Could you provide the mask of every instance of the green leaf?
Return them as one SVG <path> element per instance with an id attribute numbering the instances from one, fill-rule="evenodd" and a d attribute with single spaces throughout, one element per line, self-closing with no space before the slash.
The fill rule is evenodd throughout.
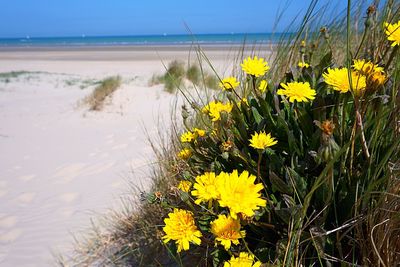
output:
<path id="1" fill-rule="evenodd" d="M 321 60 L 319 64 L 315 67 L 316 79 L 317 81 L 322 75 L 323 71 L 327 68 L 331 66 L 332 62 L 332 53 L 330 50 Z"/>
<path id="2" fill-rule="evenodd" d="M 189 201 L 190 197 L 188 193 L 186 192 L 182 192 L 181 190 L 180 195 L 180 197 L 183 202 L 185 202 Z"/>
<path id="3" fill-rule="evenodd" d="M 285 77 L 284 79 L 285 83 L 286 83 L 290 82 L 294 80 L 294 76 L 292 72 L 290 71 L 289 71 L 285 73 Z"/>
<path id="4" fill-rule="evenodd" d="M 182 174 L 184 179 L 190 181 L 190 179 L 192 175 L 189 173 L 191 172 L 185 171 L 184 170 L 183 174 Z"/>
<path id="5" fill-rule="evenodd" d="M 230 257 L 228 253 L 223 249 L 218 248 L 214 250 L 211 254 L 213 261 L 213 266 L 216 267 L 221 266 L 220 263 L 221 265 L 224 261 L 229 260 Z"/>
<path id="6" fill-rule="evenodd" d="M 223 159 L 228 160 L 229 158 L 229 153 L 227 152 L 223 152 L 221 156 Z"/>
<path id="7" fill-rule="evenodd" d="M 149 204 L 154 204 L 156 202 L 157 198 L 154 193 L 149 193 L 146 198 Z"/>
<path id="8" fill-rule="evenodd" d="M 292 187 L 288 186 L 284 181 L 277 176 L 274 172 L 270 171 L 269 176 L 269 178 L 273 187 L 280 192 L 286 194 L 292 194 L 293 192 L 293 191 Z"/>
<path id="9" fill-rule="evenodd" d="M 301 198 L 304 198 L 307 192 L 307 182 L 305 178 L 300 176 L 298 173 L 291 168 L 287 168 L 287 173 L 290 178 L 288 179 L 293 179 L 293 181 L 296 187 L 297 192 Z"/>
<path id="10" fill-rule="evenodd" d="M 257 248 L 254 252 L 254 253 L 261 262 L 269 262 L 272 258 L 273 260 L 274 256 L 275 252 L 273 248 L 263 247 L 261 248 Z"/>
<path id="11" fill-rule="evenodd" d="M 285 208 L 281 209 L 275 209 L 275 212 L 277 215 L 285 224 L 289 224 L 291 217 L 291 213 L 289 209 L 288 208 Z"/>
<path id="12" fill-rule="evenodd" d="M 209 231 L 210 226 L 209 228 L 210 222 L 214 218 L 207 214 L 202 215 L 204 216 L 199 217 L 197 221 L 199 226 L 200 230 L 205 231 Z"/>
<path id="13" fill-rule="evenodd" d="M 259 113 L 257 109 L 253 107 L 252 108 L 252 113 L 254 117 L 256 123 L 259 124 L 260 124 L 260 123 L 263 118 Z"/>
<path id="14" fill-rule="evenodd" d="M 276 123 L 272 116 L 271 112 L 272 113 L 273 99 L 272 95 L 269 91 L 266 95 L 266 99 L 259 98 L 260 109 L 260 113 L 261 111 L 263 118 L 267 120 L 267 124 L 269 124 L 274 127 L 276 127 Z M 268 104 L 267 100 L 271 101 Z"/>

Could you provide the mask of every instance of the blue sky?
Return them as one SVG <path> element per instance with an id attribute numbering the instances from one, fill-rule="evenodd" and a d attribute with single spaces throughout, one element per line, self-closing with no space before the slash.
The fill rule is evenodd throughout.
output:
<path id="1" fill-rule="evenodd" d="M 34 37 L 63 36 L 79 36 L 83 34 L 89 36 L 98 35 L 124 35 L 169 34 L 181 34 L 188 33 L 184 25 L 186 23 L 193 33 L 227 33 L 234 32 L 238 33 L 269 32 L 273 30 L 273 26 L 278 10 L 286 7 L 287 0 L 256 0 L 252 1 L 222 0 L 127 0 L 0 0 L 1 5 L 0 14 L 0 38 L 29 36 Z M 309 0 L 291 0 L 289 6 L 285 11 L 285 15 L 277 31 L 283 30 L 297 14 L 304 13 L 310 2 Z M 345 0 L 339 0 L 340 6 L 345 7 Z"/>

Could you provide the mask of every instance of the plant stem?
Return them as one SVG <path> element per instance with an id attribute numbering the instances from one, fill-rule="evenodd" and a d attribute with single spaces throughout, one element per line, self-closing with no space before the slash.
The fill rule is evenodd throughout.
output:
<path id="1" fill-rule="evenodd" d="M 357 60 L 357 58 L 362 46 L 363 45 L 366 38 L 367 34 L 368 27 L 366 25 L 363 33 L 362 39 L 360 43 L 356 53 L 355 54 L 354 58 L 356 58 Z M 369 18 L 368 16 L 367 20 Z"/>
<path id="2" fill-rule="evenodd" d="M 360 113 L 357 107 L 356 113 L 356 117 L 357 125 L 360 131 L 361 137 L 361 142 L 363 150 L 364 153 L 368 161 L 369 163 L 370 161 L 370 155 L 367 144 L 364 133 L 364 129 L 362 121 L 362 118 Z"/>
<path id="3" fill-rule="evenodd" d="M 256 89 L 256 78 L 253 74 L 251 77 L 252 81 L 253 90 L 255 94 L 256 97 L 259 97 L 259 93 Z"/>
<path id="4" fill-rule="evenodd" d="M 352 129 L 351 136 L 350 140 L 351 140 L 350 157 L 350 169 L 349 167 L 350 176 L 352 176 L 353 166 L 354 151 L 355 143 L 355 139 L 357 126 L 357 122 L 355 121 Z"/>
<path id="5" fill-rule="evenodd" d="M 235 89 L 232 89 L 232 93 L 233 91 L 234 93 L 238 98 L 240 101 L 241 99 L 241 98 L 238 93 L 237 93 Z"/>
<path id="6" fill-rule="evenodd" d="M 262 157 L 262 152 L 257 153 L 259 154 L 257 166 L 257 178 L 260 182 L 261 180 L 261 173 L 260 169 Z"/>
<path id="7" fill-rule="evenodd" d="M 387 70 L 388 69 L 390 65 L 398 50 L 399 46 L 398 45 L 396 46 L 395 47 L 390 55 L 390 56 L 387 63 L 385 65 L 385 70 Z"/>

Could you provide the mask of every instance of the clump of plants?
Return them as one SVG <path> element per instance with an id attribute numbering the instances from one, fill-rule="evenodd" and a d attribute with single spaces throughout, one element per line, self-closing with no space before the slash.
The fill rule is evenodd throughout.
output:
<path id="1" fill-rule="evenodd" d="M 109 97 L 120 87 L 121 83 L 121 79 L 120 75 L 115 77 L 110 77 L 105 79 L 101 81 L 99 85 L 95 87 L 92 93 L 85 99 L 85 103 L 89 104 L 89 109 L 92 110 L 98 111 L 102 109 L 104 105 L 105 100 Z"/>
<path id="2" fill-rule="evenodd" d="M 241 75 L 222 78 L 220 85 L 223 92 L 203 107 L 192 105 L 191 116 L 187 114 L 183 117 L 186 130 L 180 137 L 182 148 L 178 156 L 187 166 L 177 183 L 180 199 L 164 197 L 161 203 L 169 212 L 164 221 L 162 240 L 170 254 L 183 266 L 182 260 L 191 255 L 202 255 L 197 266 L 260 266 L 267 263 L 276 266 L 330 266 L 339 264 L 385 266 L 393 266 L 400 261 L 400 218 L 398 214 L 400 179 L 399 103 L 400 61 L 398 49 L 400 42 L 400 21 L 396 22 L 397 17 L 388 17 L 384 24 L 377 21 L 376 7 L 370 6 L 367 12 L 364 37 L 357 46 L 350 46 L 350 36 L 342 53 L 348 54 L 343 63 L 333 57 L 335 47 L 329 46 L 321 58 L 306 57 L 314 52 L 303 38 L 296 62 L 275 84 L 269 75 L 270 65 L 262 58 L 255 56 L 244 59 L 241 64 Z M 384 212 L 384 206 L 390 198 L 389 212 Z M 369 38 L 379 38 L 372 46 Z M 322 34 L 329 30 L 324 28 Z"/>
<path id="3" fill-rule="evenodd" d="M 220 89 L 206 104 L 186 98 L 190 103 L 182 109 L 183 131 L 173 128 L 168 144 L 161 142 L 161 148 L 155 150 L 159 162 L 154 170 L 154 184 L 148 193 L 143 193 L 140 209 L 120 214 L 105 234 L 90 240 L 91 248 L 82 253 L 85 264 L 96 263 L 115 265 L 150 266 L 336 266 L 396 266 L 400 260 L 400 216 L 400 107 L 399 83 L 400 79 L 400 22 L 399 5 L 388 0 L 380 11 L 374 6 L 368 7 L 362 32 L 353 30 L 349 7 L 343 24 L 337 21 L 320 29 L 309 26 L 317 16 L 312 11 L 307 12 L 304 24 L 292 39 L 278 45 L 273 61 L 268 62 L 258 55 L 242 59 L 231 76 L 215 78 Z"/>
<path id="4" fill-rule="evenodd" d="M 35 80 L 39 78 L 37 76 L 41 74 L 51 74 L 47 72 L 35 71 L 26 71 L 22 70 L 20 71 L 13 71 L 0 73 L 0 82 L 3 82 L 7 84 L 11 82 L 20 80 L 21 78 L 28 81 L 32 80 Z"/>
<path id="5" fill-rule="evenodd" d="M 80 90 L 81 89 L 85 89 L 92 86 L 101 84 L 102 82 L 101 80 L 93 79 L 86 79 L 74 78 L 70 78 L 66 80 L 65 81 L 66 86 L 75 86 L 79 85 Z"/>
<path id="6" fill-rule="evenodd" d="M 218 80 L 215 76 L 208 73 L 203 70 L 196 64 L 189 65 L 187 68 L 183 62 L 175 60 L 168 64 L 165 74 L 161 75 L 153 75 L 150 81 L 150 84 L 158 84 L 163 83 L 166 91 L 172 93 L 173 93 L 178 89 L 184 86 L 184 82 L 187 81 L 191 83 L 194 87 L 201 86 L 210 89 L 216 89 L 218 86 Z"/>

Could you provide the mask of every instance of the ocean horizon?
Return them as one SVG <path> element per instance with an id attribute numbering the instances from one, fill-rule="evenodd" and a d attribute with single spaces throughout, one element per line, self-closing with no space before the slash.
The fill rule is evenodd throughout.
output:
<path id="1" fill-rule="evenodd" d="M 222 34 L 196 34 L 192 35 L 188 34 L 180 34 L 144 35 L 107 36 L 86 36 L 84 35 L 72 37 L 31 37 L 27 36 L 22 38 L 0 38 L 0 47 L 29 47 L 52 46 L 141 46 L 164 45 L 189 45 L 195 43 L 206 45 L 242 44 L 265 44 L 276 43 L 283 38 L 286 38 L 288 34 L 282 33 L 224 33 Z"/>

